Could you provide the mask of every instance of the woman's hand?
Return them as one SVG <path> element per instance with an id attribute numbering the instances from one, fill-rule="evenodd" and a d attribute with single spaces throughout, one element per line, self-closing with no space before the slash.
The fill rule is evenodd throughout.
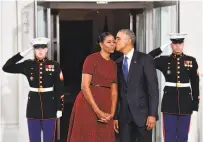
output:
<path id="1" fill-rule="evenodd" d="M 100 119 L 97 121 L 104 123 L 108 123 L 112 118 L 114 116 L 108 113 L 102 112 L 104 111 L 99 110 L 96 114 L 98 115 L 96 116 Z"/>

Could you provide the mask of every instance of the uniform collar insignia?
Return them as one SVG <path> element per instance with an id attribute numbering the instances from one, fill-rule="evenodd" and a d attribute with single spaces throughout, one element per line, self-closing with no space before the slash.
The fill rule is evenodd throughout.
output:
<path id="1" fill-rule="evenodd" d="M 46 58 L 45 58 L 41 60 L 40 60 L 36 58 L 35 57 L 35 61 L 39 63 L 43 63 L 48 59 Z"/>
<path id="2" fill-rule="evenodd" d="M 178 55 L 174 53 L 172 53 L 171 56 L 175 58 L 181 58 L 181 57 L 185 55 L 182 53 Z"/>

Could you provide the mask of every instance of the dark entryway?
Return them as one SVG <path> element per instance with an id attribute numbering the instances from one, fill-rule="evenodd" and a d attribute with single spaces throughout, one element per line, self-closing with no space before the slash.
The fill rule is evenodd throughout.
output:
<path id="1" fill-rule="evenodd" d="M 67 87 L 67 91 L 69 92 L 73 90 L 78 90 L 80 87 L 82 65 L 86 56 L 90 54 L 92 47 L 92 21 L 60 21 L 60 58 L 62 70 L 63 70 L 65 85 Z"/>
<path id="2" fill-rule="evenodd" d="M 80 90 L 81 86 L 82 67 L 85 59 L 91 52 L 93 47 L 92 44 L 93 43 L 92 39 L 92 21 L 60 21 L 60 63 L 63 73 L 64 77 L 65 93 L 65 104 L 63 113 L 63 117 L 61 119 L 61 138 L 60 142 L 64 142 L 66 141 L 68 128 L 69 120 L 73 104 L 77 95 Z"/>

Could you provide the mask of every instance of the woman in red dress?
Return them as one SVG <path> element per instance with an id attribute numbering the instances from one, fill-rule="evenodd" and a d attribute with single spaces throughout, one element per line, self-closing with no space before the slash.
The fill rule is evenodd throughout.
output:
<path id="1" fill-rule="evenodd" d="M 85 61 L 83 66 L 81 90 L 76 99 L 72 112 L 69 125 L 68 135 L 67 142 L 115 142 L 115 139 L 113 125 L 113 117 L 115 112 L 117 100 L 117 72 L 116 63 L 110 59 L 110 54 L 114 52 L 115 46 L 115 41 L 113 36 L 109 33 L 102 33 L 98 38 L 98 42 L 101 48 L 101 52 L 94 53 L 88 56 Z"/>

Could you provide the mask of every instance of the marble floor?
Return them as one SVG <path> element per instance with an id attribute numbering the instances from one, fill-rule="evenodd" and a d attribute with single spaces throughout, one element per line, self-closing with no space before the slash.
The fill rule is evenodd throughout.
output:
<path id="1" fill-rule="evenodd" d="M 24 132 L 20 130 L 17 126 L 13 125 L 7 126 L 6 127 L 2 125 L 0 127 L 1 127 L 0 136 L 0 142 L 29 142 L 29 138 L 27 134 L 27 133 Z"/>
<path id="2" fill-rule="evenodd" d="M 5 125 L 0 125 L 0 142 L 29 142 L 29 139 L 28 132 L 26 128 L 22 129 L 19 129 L 19 127 L 15 125 L 9 125 L 3 126 Z M 198 129 L 193 127 L 195 126 L 191 127 L 190 126 L 190 130 L 188 142 L 203 142 L 202 138 L 200 137 L 203 135 L 199 135 L 198 137 L 198 132 L 194 129 Z M 63 140 L 59 140 L 61 141 L 56 141 L 59 142 L 66 142 Z M 164 141 L 158 140 L 155 141 L 158 142 L 162 142 Z M 193 122 L 193 126 L 195 122 L 196 123 L 198 122 L 193 121 Z M 199 134 L 203 134 L 203 133 L 199 132 Z M 117 139 L 116 142 L 119 142 Z M 43 141 L 44 140 L 40 141 L 43 142 Z M 42 138 L 43 140 L 43 137 Z"/>
<path id="3" fill-rule="evenodd" d="M 17 126 L 6 126 L 6 127 L 1 125 L 0 138 L 0 142 L 29 142 L 29 138 L 27 133 L 25 129 L 24 131 L 20 130 Z M 59 141 L 61 140 L 57 141 L 58 142 L 66 142 L 63 140 Z M 119 142 L 117 139 L 116 142 Z M 44 140 L 40 141 L 43 142 L 43 141 Z M 42 138 L 43 140 L 43 137 Z"/>

